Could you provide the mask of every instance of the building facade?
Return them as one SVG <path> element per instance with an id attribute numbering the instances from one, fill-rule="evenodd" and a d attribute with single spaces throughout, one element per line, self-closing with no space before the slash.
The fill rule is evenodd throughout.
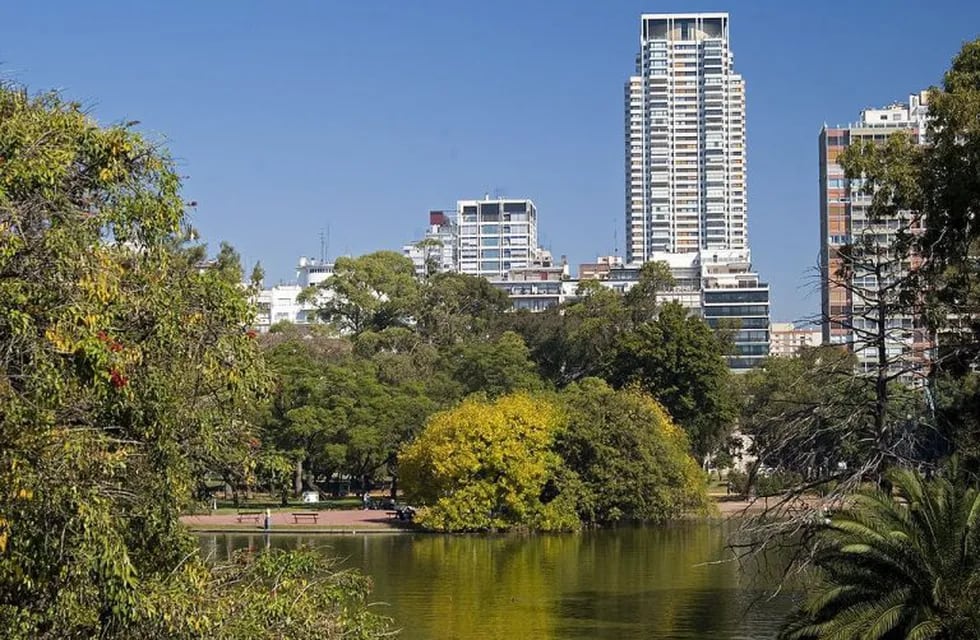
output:
<path id="1" fill-rule="evenodd" d="M 925 372 L 929 364 L 933 342 L 921 319 L 910 313 L 896 311 L 898 290 L 892 286 L 905 275 L 917 260 L 915 255 L 904 257 L 891 252 L 899 233 L 915 234 L 921 231 L 920 222 L 904 211 L 886 219 L 870 219 L 871 197 L 862 192 L 862 180 L 848 180 L 838 160 L 845 149 L 859 142 L 882 143 L 896 133 L 909 136 L 917 144 L 925 144 L 928 124 L 927 92 L 910 95 L 907 102 L 862 111 L 857 122 L 844 126 L 822 128 L 819 137 L 820 201 L 820 259 L 822 338 L 825 344 L 845 344 L 857 357 L 860 370 L 871 371 L 878 366 L 877 348 L 870 340 L 878 333 L 878 311 L 885 309 L 886 349 L 889 368 L 902 371 L 900 377 L 908 381 Z"/>
<path id="2" fill-rule="evenodd" d="M 796 327 L 792 322 L 773 322 L 770 326 L 770 356 L 789 357 L 796 356 L 803 348 L 815 347 L 822 344 L 822 329 L 812 327 L 808 328 Z"/>
<path id="3" fill-rule="evenodd" d="M 718 249 L 748 249 L 745 162 L 745 91 L 743 78 L 735 72 L 729 41 L 728 13 L 685 13 L 681 14 L 645 14 L 641 16 L 640 45 L 635 74 L 626 82 L 626 263 L 646 263 L 654 252 L 684 253 Z"/>
<path id="4" fill-rule="evenodd" d="M 728 362 L 733 371 L 745 371 L 762 361 L 769 352 L 769 288 L 752 269 L 748 243 L 746 177 L 745 82 L 735 71 L 727 13 L 642 14 L 634 75 L 627 81 L 625 91 L 626 265 L 609 273 L 609 285 L 621 290 L 629 288 L 629 277 L 638 273 L 638 265 L 654 260 L 667 261 L 675 280 L 674 291 L 661 293 L 659 298 L 676 300 L 704 318 L 711 327 L 731 337 L 734 346 Z"/>
<path id="5" fill-rule="evenodd" d="M 745 372 L 761 363 L 769 354 L 770 293 L 768 284 L 761 281 L 758 274 L 752 270 L 748 251 L 702 252 L 701 268 L 702 294 L 702 307 L 705 320 L 710 327 L 725 334 L 731 341 L 731 350 L 727 357 L 729 368 L 734 372 Z"/>
<path id="6" fill-rule="evenodd" d="M 277 322 L 288 322 L 294 324 L 310 324 L 318 322 L 316 315 L 316 305 L 308 301 L 301 302 L 298 297 L 308 287 L 318 285 L 333 274 L 333 264 L 322 260 L 301 257 L 297 267 L 295 283 L 281 284 L 260 291 L 257 296 L 257 312 L 255 326 L 257 330 L 264 332 Z"/>
<path id="7" fill-rule="evenodd" d="M 609 256 L 598 256 L 594 262 L 590 263 L 580 263 L 578 270 L 578 275 L 581 280 L 602 280 L 607 279 L 612 269 L 621 268 L 624 264 L 622 256 L 614 255 Z"/>
<path id="8" fill-rule="evenodd" d="M 402 251 L 404 255 L 412 260 L 417 274 L 423 276 L 431 272 L 456 272 L 458 268 L 457 226 L 455 212 L 432 210 L 429 214 L 429 223 L 424 236 L 421 240 L 403 246 Z"/>
<path id="9" fill-rule="evenodd" d="M 503 278 L 512 270 L 531 267 L 538 259 L 540 251 L 537 240 L 537 209 L 530 199 L 487 198 L 480 200 L 464 200 L 458 202 L 456 211 L 458 272 L 493 279 Z"/>
<path id="10" fill-rule="evenodd" d="M 557 305 L 561 304 L 574 296 L 577 281 L 570 280 L 567 265 L 553 265 L 546 263 L 529 267 L 511 270 L 506 277 L 491 280 L 491 284 L 507 294 L 513 309 L 534 312 L 540 312 Z"/>
<path id="11" fill-rule="evenodd" d="M 713 329 L 722 333 L 731 340 L 732 348 L 726 357 L 730 369 L 737 373 L 747 371 L 762 362 L 769 352 L 770 293 L 768 284 L 761 281 L 758 274 L 752 271 L 749 251 L 718 250 L 689 253 L 655 253 L 650 256 L 650 261 L 661 261 L 667 264 L 674 279 L 674 287 L 657 294 L 658 303 L 677 302 L 704 320 Z M 640 265 L 633 264 L 614 268 L 600 281 L 605 286 L 622 293 L 629 291 L 640 279 Z"/>

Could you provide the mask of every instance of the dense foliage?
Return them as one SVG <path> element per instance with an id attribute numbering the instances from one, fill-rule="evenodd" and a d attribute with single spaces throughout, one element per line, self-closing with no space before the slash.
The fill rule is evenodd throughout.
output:
<path id="1" fill-rule="evenodd" d="M 607 524 L 623 520 L 632 521 L 661 522 L 688 513 L 705 510 L 708 506 L 704 474 L 690 454 L 685 433 L 674 424 L 661 405 L 647 395 L 635 389 L 616 391 L 599 379 L 589 378 L 568 387 L 559 397 L 565 411 L 565 426 L 559 434 L 555 447 L 575 481 L 568 486 L 575 494 L 577 510 L 582 521 L 591 524 Z"/>
<path id="2" fill-rule="evenodd" d="M 726 362 L 722 357 L 723 349 L 718 336 L 700 319 L 693 316 L 678 303 L 672 302 L 663 306 L 655 318 L 639 325 L 621 337 L 612 369 L 612 381 L 617 385 L 637 384 L 660 401 L 678 423 L 684 427 L 691 441 L 693 450 L 701 458 L 719 449 L 730 432 L 737 415 Z"/>
<path id="3" fill-rule="evenodd" d="M 962 482 L 962 478 L 924 480 L 919 474 L 903 469 L 889 473 L 896 494 L 867 489 L 853 496 L 846 512 L 835 515 L 831 523 L 821 530 L 815 559 L 818 583 L 811 585 L 807 601 L 785 629 L 782 638 L 798 640 L 829 638 L 882 638 L 934 640 L 980 637 L 980 610 L 976 606 L 980 591 L 980 492 Z"/>
<path id="4" fill-rule="evenodd" d="M 577 527 L 573 504 L 566 495 L 550 495 L 546 489 L 555 485 L 561 470 L 561 458 L 553 451 L 554 438 L 561 424 L 558 409 L 549 402 L 523 394 L 516 394 L 489 401 L 470 399 L 453 409 L 434 415 L 416 440 L 406 447 L 400 458 L 401 477 L 405 491 L 422 508 L 416 518 L 421 525 L 443 531 L 502 530 L 518 527 L 541 530 L 559 530 Z"/>
<path id="5" fill-rule="evenodd" d="M 157 638 L 235 640 L 246 638 L 342 638 L 346 640 L 366 640 L 390 636 L 389 620 L 370 612 L 365 603 L 370 591 L 370 580 L 354 571 L 341 568 L 338 561 L 328 557 L 320 550 L 308 549 L 286 552 L 272 548 L 257 554 L 240 552 L 226 565 L 213 569 L 198 563 L 174 576 L 144 584 L 145 595 L 132 615 L 132 622 L 117 633 L 119 638 L 130 639 Z"/>
<path id="6" fill-rule="evenodd" d="M 418 362 L 396 362 L 393 357 L 358 357 L 347 343 L 315 332 L 307 335 L 271 336 L 265 359 L 278 380 L 271 401 L 262 414 L 265 445 L 283 453 L 291 462 L 293 491 L 297 493 L 304 488 L 321 488 L 316 480 L 342 473 L 358 479 L 371 478 L 392 461 L 397 450 L 439 405 L 432 399 L 442 379 L 423 378 L 424 371 L 417 368 Z"/>
<path id="7" fill-rule="evenodd" d="M 399 447 L 411 442 L 429 415 L 453 407 L 472 393 L 489 400 L 516 392 L 558 390 L 592 375 L 618 387 L 637 387 L 661 403 L 687 435 L 687 445 L 699 460 L 725 446 L 736 417 L 731 377 L 724 363 L 725 343 L 701 321 L 676 304 L 657 305 L 657 293 L 670 284 L 670 272 L 660 262 L 643 266 L 639 283 L 626 296 L 593 282 L 583 283 L 576 300 L 538 314 L 510 311 L 507 297 L 483 278 L 447 273 L 414 274 L 411 260 L 385 251 L 338 260 L 334 275 L 304 293 L 305 300 L 317 301 L 323 325 L 312 327 L 277 326 L 259 340 L 277 382 L 271 403 L 261 411 L 263 457 L 253 476 L 221 474 L 228 483 L 239 485 L 245 480 L 276 490 L 326 489 L 322 480 L 345 476 L 357 487 L 367 487 L 379 479 L 393 478 L 397 487 Z M 284 466 L 292 469 L 292 483 L 284 482 Z"/>
<path id="8" fill-rule="evenodd" d="M 248 420 L 267 379 L 248 324 L 250 304 L 228 247 L 211 263 L 202 262 L 204 248 L 191 246 L 174 165 L 166 155 L 126 127 L 100 128 L 76 106 L 50 94 L 33 97 L 14 87 L 0 87 L 0 362 L 0 625 L 11 638 L 205 636 L 209 620 L 222 620 L 231 595 L 259 603 L 254 616 L 240 619 L 240 630 L 249 637 L 291 637 L 291 631 L 318 625 L 331 637 L 357 632 L 368 614 L 342 614 L 314 596 L 296 599 L 295 615 L 311 625 L 270 626 L 271 614 L 285 603 L 274 603 L 260 581 L 240 581 L 270 570 L 265 560 L 218 569 L 206 567 L 177 520 L 204 470 L 223 466 L 247 469 L 255 431 Z M 362 591 L 343 598 L 355 610 L 363 599 Z M 327 574 L 314 566 L 309 581 L 325 579 Z M 301 580 L 301 563 L 286 572 Z"/>
<path id="9" fill-rule="evenodd" d="M 686 437 L 655 400 L 636 390 L 615 391 L 601 380 L 590 378 L 550 396 L 506 395 L 494 401 L 469 399 L 456 408 L 434 415 L 416 440 L 399 457 L 403 487 L 410 498 L 422 507 L 417 519 L 421 525 L 444 531 L 501 530 L 516 528 L 545 530 L 578 528 L 579 524 L 607 524 L 619 521 L 659 522 L 708 507 L 704 475 L 688 451 Z"/>
<path id="10" fill-rule="evenodd" d="M 785 631 L 786 638 L 980 638 L 976 599 L 980 594 L 978 474 L 980 470 L 977 367 L 980 362 L 980 297 L 977 292 L 980 233 L 975 222 L 980 204 L 980 39 L 965 44 L 938 88 L 929 91 L 929 130 L 925 145 L 914 145 L 906 133 L 896 133 L 883 142 L 852 145 L 840 158 L 846 176 L 868 201 L 866 230 L 841 251 L 842 276 L 861 275 L 845 292 L 864 305 L 851 321 L 859 342 L 852 347 L 874 357 L 861 376 L 848 376 L 821 365 L 834 360 L 825 351 L 809 353 L 797 363 L 773 362 L 748 380 L 747 418 L 764 443 L 756 449 L 784 467 L 813 456 L 815 472 L 797 488 L 838 486 L 837 500 L 847 508 L 826 526 L 811 524 L 820 581 L 809 588 L 809 598 Z M 923 341 L 930 333 L 940 346 L 927 354 L 894 347 L 896 339 Z M 903 315 L 918 318 L 911 326 L 894 320 Z M 908 356 L 929 355 L 929 368 Z M 813 407 L 809 417 L 793 407 Z M 929 481 L 910 469 L 925 470 Z"/>
<path id="11" fill-rule="evenodd" d="M 656 294 L 670 284 L 669 273 L 661 263 L 650 263 L 642 268 L 639 283 L 624 296 L 603 286 L 597 280 L 580 283 L 578 298 L 540 314 L 512 314 L 506 319 L 525 339 L 542 375 L 559 388 L 587 377 L 599 377 L 619 388 L 636 385 L 660 402 L 688 435 L 692 450 L 699 461 L 725 448 L 738 414 L 731 376 L 724 359 L 727 348 L 724 337 L 711 330 L 705 322 L 674 302 L 658 305 Z"/>

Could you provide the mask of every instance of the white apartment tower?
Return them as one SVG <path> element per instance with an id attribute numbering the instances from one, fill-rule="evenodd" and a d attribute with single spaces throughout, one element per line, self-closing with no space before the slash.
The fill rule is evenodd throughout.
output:
<path id="1" fill-rule="evenodd" d="M 735 73 L 730 45 L 728 13 L 642 14 L 639 52 L 636 61 L 636 73 L 626 84 L 626 255 L 628 263 L 648 262 L 655 252 L 685 253 L 703 250 L 748 250 L 745 163 L 745 98 L 743 77 Z"/>
<path id="2" fill-rule="evenodd" d="M 458 200 L 456 217 L 458 269 L 460 273 L 481 276 L 491 279 L 505 279 L 510 271 L 530 268 L 538 261 L 542 253 L 537 244 L 537 209 L 530 199 L 495 198 L 486 197 L 482 200 Z"/>

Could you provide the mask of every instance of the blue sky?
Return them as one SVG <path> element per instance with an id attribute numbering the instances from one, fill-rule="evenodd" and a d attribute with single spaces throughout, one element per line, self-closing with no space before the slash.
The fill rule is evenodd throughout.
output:
<path id="1" fill-rule="evenodd" d="M 270 281 L 290 280 L 298 255 L 319 255 L 321 230 L 329 229 L 329 256 L 396 248 L 422 234 L 429 209 L 453 207 L 456 200 L 496 193 L 536 200 L 542 244 L 575 265 L 624 245 L 623 83 L 632 70 L 641 12 L 729 10 L 736 67 L 747 82 L 750 242 L 756 267 L 771 284 L 773 320 L 799 319 L 819 311 L 819 298 L 813 273 L 818 251 L 817 135 L 822 124 L 851 122 L 862 108 L 906 99 L 908 93 L 936 83 L 963 41 L 980 36 L 980 3 L 963 0 L 794 2 L 759 0 L 732 2 L 584 1 L 544 2 L 364 1 L 90 2 L 20 2 L 4 7 L 0 21 L 0 77 L 40 89 L 56 88 L 88 105 L 101 122 L 139 119 L 144 132 L 166 141 L 186 177 L 185 197 L 200 203 L 191 218 L 213 247 L 227 239 L 241 251 L 248 265 L 261 259 Z"/>

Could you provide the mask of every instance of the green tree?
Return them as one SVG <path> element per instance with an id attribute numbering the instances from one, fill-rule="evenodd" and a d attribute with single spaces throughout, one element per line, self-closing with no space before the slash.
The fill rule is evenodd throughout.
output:
<path id="1" fill-rule="evenodd" d="M 980 252 L 980 234 L 975 219 L 980 207 L 980 130 L 977 123 L 980 115 L 980 38 L 964 44 L 945 75 L 942 87 L 932 89 L 929 94 L 930 142 L 918 172 L 924 199 L 925 231 L 921 241 L 921 254 L 928 259 L 923 271 L 929 286 L 932 324 L 947 331 L 953 345 L 960 345 L 958 338 L 967 340 L 974 346 L 966 351 L 970 359 L 978 356 L 976 334 L 980 329 L 975 319 L 980 308 L 980 291 L 976 285 L 980 276 L 975 258 Z"/>
<path id="2" fill-rule="evenodd" d="M 945 439 L 945 448 L 963 451 L 962 464 L 976 474 L 980 472 L 980 432 L 977 427 L 975 407 L 980 403 L 980 387 L 972 379 L 980 361 L 980 281 L 980 231 L 976 222 L 980 207 L 980 39 L 965 43 L 945 74 L 942 85 L 931 90 L 929 96 L 929 144 L 924 151 L 924 158 L 917 168 L 924 200 L 922 207 L 925 227 L 917 249 L 924 262 L 917 274 L 921 278 L 912 285 L 925 299 L 925 313 L 930 327 L 938 332 L 938 356 L 932 370 L 934 388 L 942 408 L 937 426 Z M 949 410 L 958 406 L 967 410 Z"/>
<path id="3" fill-rule="evenodd" d="M 561 311 L 565 321 L 563 359 L 559 380 L 562 385 L 590 376 L 607 376 L 618 353 L 618 340 L 630 327 L 629 311 L 621 294 L 603 286 L 597 281 L 585 281 L 580 284 L 577 291 L 579 298 Z"/>
<path id="4" fill-rule="evenodd" d="M 578 496 L 577 507 L 580 518 L 588 524 L 607 524 L 622 520 L 661 522 L 677 517 L 686 512 L 706 509 L 708 503 L 705 478 L 697 462 L 690 456 L 687 438 L 683 431 L 672 423 L 665 410 L 652 398 L 634 389 L 615 391 L 600 379 L 589 378 L 566 388 L 560 395 L 566 414 L 566 423 L 556 440 L 556 450 L 576 479 L 574 490 Z"/>
<path id="5" fill-rule="evenodd" d="M 521 337 L 514 332 L 506 332 L 495 341 L 472 341 L 461 344 L 447 354 L 446 365 L 454 379 L 461 384 L 464 393 L 482 393 L 491 398 L 520 390 L 534 391 L 542 389 L 542 382 L 537 373 L 537 367 L 530 357 L 529 351 Z"/>
<path id="6" fill-rule="evenodd" d="M 540 374 L 556 386 L 560 387 L 589 376 L 607 377 L 617 353 L 617 341 L 621 334 L 629 330 L 631 319 L 622 294 L 603 286 L 596 280 L 585 280 L 578 285 L 576 300 L 536 313 L 523 311 L 507 314 L 504 324 L 515 332 L 521 334 L 529 348 L 532 358 L 538 365 Z"/>
<path id="7" fill-rule="evenodd" d="M 729 372 L 723 356 L 724 347 L 708 326 L 676 302 L 670 302 L 662 306 L 655 320 L 640 325 L 619 338 L 616 358 L 612 366 L 611 381 L 617 386 L 636 384 L 663 404 L 671 416 L 687 433 L 694 453 L 699 459 L 709 454 L 725 440 L 733 425 L 738 411 L 732 395 Z"/>
<path id="8" fill-rule="evenodd" d="M 209 267 L 218 271 L 223 278 L 232 283 L 243 283 L 244 273 L 240 255 L 236 249 L 229 243 L 224 241 L 220 243 L 219 252 L 212 263 Z"/>
<path id="9" fill-rule="evenodd" d="M 261 289 L 265 278 L 265 271 L 260 262 L 256 262 L 251 272 L 249 280 L 251 286 L 257 289 Z"/>
<path id="10" fill-rule="evenodd" d="M 343 331 L 358 334 L 367 330 L 380 331 L 390 327 L 405 327 L 411 324 L 419 304 L 419 283 L 411 260 L 395 252 L 389 251 L 381 251 L 354 258 L 343 257 L 336 260 L 333 274 L 319 285 L 305 292 L 302 298 L 319 304 L 318 312 L 321 318 Z"/>
<path id="11" fill-rule="evenodd" d="M 443 241 L 437 238 L 427 237 L 420 241 L 416 242 L 414 246 L 423 252 L 424 256 L 425 276 L 430 277 L 438 273 L 440 266 L 440 255 L 444 246 Z"/>
<path id="12" fill-rule="evenodd" d="M 288 552 L 272 548 L 257 554 L 241 552 L 221 571 L 214 572 L 199 564 L 170 580 L 158 580 L 145 585 L 147 595 L 133 617 L 134 622 L 117 635 L 122 640 L 153 638 L 236 640 L 243 638 L 312 638 L 366 640 L 390 636 L 389 620 L 372 613 L 365 604 L 370 591 L 370 580 L 354 571 L 338 567 L 338 562 L 316 549 L 304 549 Z M 199 587 L 203 581 L 209 587 L 205 590 Z"/>
<path id="13" fill-rule="evenodd" d="M 343 447 L 333 444 L 337 430 L 319 403 L 326 386 L 322 373 L 327 364 L 347 355 L 350 347 L 324 349 L 324 340 L 315 336 L 303 337 L 292 327 L 283 327 L 283 331 L 271 334 L 263 340 L 265 344 L 265 359 L 277 382 L 261 418 L 265 428 L 265 439 L 278 450 L 287 453 L 295 462 L 293 492 L 297 495 L 306 487 L 314 487 L 317 474 L 330 474 L 342 466 L 346 451 Z M 334 341 L 327 339 L 330 346 L 335 348 Z"/>
<path id="14" fill-rule="evenodd" d="M 304 486 L 321 490 L 315 478 L 330 478 L 336 473 L 345 473 L 368 482 L 380 471 L 393 465 L 397 449 L 415 433 L 427 416 L 439 406 L 429 398 L 429 388 L 421 382 L 410 362 L 395 361 L 403 356 L 387 352 L 379 345 L 402 330 L 389 329 L 379 334 L 368 332 L 360 335 L 355 350 L 322 350 L 322 341 L 335 342 L 330 338 L 310 339 L 297 337 L 277 344 L 267 352 L 267 361 L 279 380 L 266 414 L 266 436 L 279 450 L 289 453 L 298 462 L 293 490 L 298 493 Z"/>
<path id="15" fill-rule="evenodd" d="M 205 566 L 177 517 L 188 505 L 195 481 L 225 452 L 257 435 L 249 419 L 267 381 L 252 332 L 244 330 L 251 320 L 248 293 L 224 268 L 200 268 L 201 249 L 191 245 L 173 162 L 156 147 L 125 127 L 99 128 L 79 107 L 51 94 L 32 96 L 16 88 L 0 87 L 0 336 L 0 552 L 0 626 L 10 638 L 113 637 L 183 636 L 202 637 L 207 619 L 220 615 L 220 601 L 207 599 L 211 580 L 245 578 L 255 565 L 213 569 Z M 302 611 L 321 620 L 356 633 L 359 622 L 332 609 Z M 276 608 L 259 584 L 242 582 L 239 589 L 263 603 L 270 616 Z M 193 617 L 177 620 L 168 614 L 193 602 L 201 604 Z M 273 633 L 257 625 L 250 637 L 269 637 Z"/>
<path id="16" fill-rule="evenodd" d="M 640 269 L 638 283 L 625 294 L 625 302 L 632 315 L 633 323 L 638 324 L 654 319 L 657 314 L 657 294 L 668 290 L 676 284 L 668 263 L 661 261 L 651 261 L 643 264 Z"/>
<path id="17" fill-rule="evenodd" d="M 955 453 L 961 462 L 961 466 L 975 475 L 980 471 L 980 373 L 971 371 L 955 372 L 944 366 L 942 371 L 934 375 L 931 386 L 934 394 L 936 431 L 929 434 L 934 438 L 926 441 L 927 451 L 927 459 L 943 459 Z"/>
<path id="18" fill-rule="evenodd" d="M 466 400 L 456 408 L 433 415 L 417 438 L 403 450 L 400 456 L 400 476 L 407 495 L 422 507 L 416 519 L 423 526 L 442 531 L 489 531 L 519 528 L 557 530 L 574 528 L 577 524 L 571 495 L 550 495 L 547 489 L 561 472 L 561 459 L 551 448 L 560 423 L 559 411 L 550 402 L 524 394 L 511 394 L 490 402 L 477 399 Z"/>
<path id="19" fill-rule="evenodd" d="M 980 494 L 974 486 L 944 478 L 926 480 L 912 471 L 895 469 L 889 474 L 899 499 L 880 491 L 864 491 L 852 497 L 847 511 L 836 516 L 819 532 L 819 543 L 814 560 L 819 580 L 808 589 L 809 597 L 780 636 L 789 639 L 868 639 L 946 640 L 980 637 L 980 610 L 976 605 L 980 592 Z"/>
<path id="20" fill-rule="evenodd" d="M 421 285 L 420 304 L 416 312 L 418 334 L 427 342 L 441 346 L 451 346 L 463 341 L 487 339 L 496 332 L 501 316 L 510 309 L 510 303 L 505 293 L 491 284 L 487 279 L 475 276 L 451 273 L 440 273 L 431 276 Z"/>

